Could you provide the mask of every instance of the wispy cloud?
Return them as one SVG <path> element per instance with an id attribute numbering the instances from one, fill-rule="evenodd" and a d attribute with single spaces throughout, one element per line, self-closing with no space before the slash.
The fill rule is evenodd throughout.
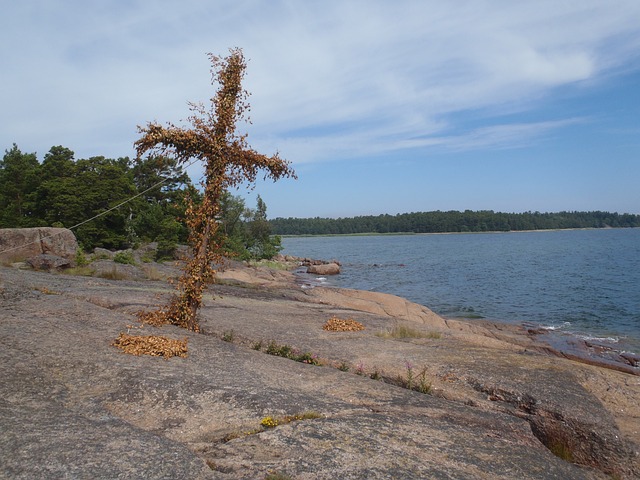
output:
<path id="1" fill-rule="evenodd" d="M 291 1 L 144 1 L 102 3 L 72 1 L 56 4 L 44 0 L 14 3 L 4 9 L 7 23 L 0 32 L 3 89 L 0 93 L 2 131 L 0 139 L 7 148 L 13 140 L 41 151 L 61 142 L 86 154 L 131 155 L 136 125 L 152 120 L 177 122 L 188 115 L 186 101 L 206 101 L 211 94 L 206 51 L 224 54 L 229 47 L 241 46 L 250 60 L 246 86 L 252 93 L 251 143 L 280 150 L 295 162 L 313 162 L 356 157 L 412 148 L 489 148 L 518 145 L 576 120 L 555 118 L 504 125 L 491 120 L 499 110 L 533 110 L 559 87 L 595 81 L 618 69 L 639 68 L 637 53 L 640 49 L 640 3 L 635 0 L 523 1 L 464 2 L 420 1 L 348 1 L 303 2 Z M 455 117 L 464 111 L 486 111 L 486 126 L 460 134 Z"/>

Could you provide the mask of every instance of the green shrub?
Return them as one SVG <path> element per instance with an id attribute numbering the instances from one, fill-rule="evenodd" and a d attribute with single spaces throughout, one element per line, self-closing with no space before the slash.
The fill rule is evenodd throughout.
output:
<path id="1" fill-rule="evenodd" d="M 155 260 L 157 261 L 170 260 L 174 259 L 177 246 L 177 240 L 161 237 L 158 241 L 158 245 L 155 254 Z"/>
<path id="2" fill-rule="evenodd" d="M 79 247 L 76 251 L 75 260 L 76 266 L 81 267 L 85 266 L 89 264 L 89 260 L 84 252 L 82 248 Z"/>
<path id="3" fill-rule="evenodd" d="M 113 260 L 115 263 L 136 265 L 134 264 L 136 264 L 135 260 L 131 251 L 122 251 L 116 253 Z"/>

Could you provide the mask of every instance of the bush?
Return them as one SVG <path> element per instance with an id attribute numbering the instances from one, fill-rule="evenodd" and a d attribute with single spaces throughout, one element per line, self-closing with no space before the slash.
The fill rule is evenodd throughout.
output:
<path id="1" fill-rule="evenodd" d="M 115 263 L 136 265 L 135 264 L 135 260 L 131 251 L 123 251 L 115 253 L 114 259 L 113 259 Z"/>
<path id="2" fill-rule="evenodd" d="M 75 260 L 76 266 L 81 267 L 85 266 L 89 264 L 89 261 L 86 255 L 80 246 L 76 251 Z"/>

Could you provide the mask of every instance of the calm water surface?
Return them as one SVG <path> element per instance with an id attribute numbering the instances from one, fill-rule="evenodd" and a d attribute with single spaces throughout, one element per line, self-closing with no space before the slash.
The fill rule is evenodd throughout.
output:
<path id="1" fill-rule="evenodd" d="M 476 234 L 324 237 L 289 237 L 282 240 L 285 254 L 322 259 L 338 259 L 343 265 L 341 275 L 326 278 L 308 280 L 342 287 L 391 293 L 427 306 L 441 315 L 449 317 L 483 318 L 518 323 L 535 324 L 617 344 L 625 349 L 640 353 L 640 229 L 587 230 Z"/>

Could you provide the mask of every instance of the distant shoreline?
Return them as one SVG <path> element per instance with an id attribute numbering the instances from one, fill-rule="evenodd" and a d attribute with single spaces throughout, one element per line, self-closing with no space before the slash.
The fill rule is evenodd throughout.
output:
<path id="1" fill-rule="evenodd" d="M 423 233 L 411 232 L 396 232 L 380 233 L 374 232 L 341 234 L 337 233 L 333 234 L 288 234 L 276 235 L 282 238 L 326 237 L 351 237 L 374 236 L 408 236 L 439 235 L 471 235 L 494 234 L 508 234 L 521 233 L 544 232 L 582 231 L 593 230 L 615 230 L 638 229 L 639 227 L 584 227 L 580 228 L 548 229 L 512 230 L 503 231 L 499 230 L 489 231 L 449 232 L 427 232 Z"/>

